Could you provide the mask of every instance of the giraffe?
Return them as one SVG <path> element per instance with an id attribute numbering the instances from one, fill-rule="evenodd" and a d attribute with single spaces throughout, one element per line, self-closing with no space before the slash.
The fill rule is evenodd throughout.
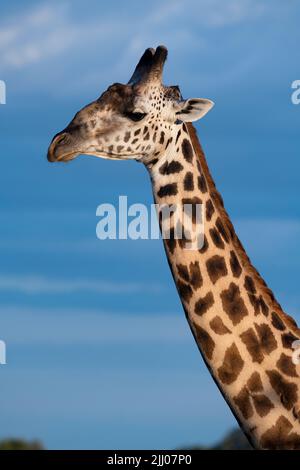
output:
<path id="1" fill-rule="evenodd" d="M 224 207 L 223 200 L 216 188 L 192 122 L 201 118 L 213 107 L 213 101 L 200 98 L 183 100 L 179 86 L 163 86 L 162 74 L 168 51 L 163 45 L 145 50 L 128 84 L 114 83 L 95 101 L 80 110 L 66 128 L 54 136 L 48 150 L 48 161 L 53 162 L 67 162 L 82 154 L 110 159 L 133 160 L 143 163 L 149 172 L 155 201 L 159 204 L 201 204 L 205 209 L 204 240 L 202 247 L 196 250 L 185 250 L 186 240 L 174 237 L 175 227 L 171 228 L 169 239 L 164 240 L 165 251 L 187 320 L 204 361 L 220 391 L 253 447 L 257 449 L 300 449 L 300 395 L 299 384 L 300 368 L 293 360 L 293 342 L 300 339 L 300 330 L 293 319 L 284 312 L 271 291 L 252 264 L 236 234 L 231 221 Z"/>

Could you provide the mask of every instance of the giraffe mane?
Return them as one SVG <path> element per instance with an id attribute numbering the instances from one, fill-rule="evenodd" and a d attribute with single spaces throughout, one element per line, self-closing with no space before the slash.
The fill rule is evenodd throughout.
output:
<path id="1" fill-rule="evenodd" d="M 235 231 L 234 227 L 224 206 L 223 199 L 216 187 L 215 183 L 212 177 L 201 145 L 195 128 L 192 123 L 185 123 L 189 135 L 195 152 L 200 161 L 201 167 L 207 182 L 213 202 L 219 212 L 227 234 L 231 239 L 244 269 L 253 277 L 261 292 L 269 298 L 270 307 L 280 316 L 282 320 L 292 331 L 298 335 L 300 335 L 300 329 L 294 319 L 283 311 L 281 306 L 275 297 L 271 289 L 267 285 L 259 273 L 253 265 Z"/>

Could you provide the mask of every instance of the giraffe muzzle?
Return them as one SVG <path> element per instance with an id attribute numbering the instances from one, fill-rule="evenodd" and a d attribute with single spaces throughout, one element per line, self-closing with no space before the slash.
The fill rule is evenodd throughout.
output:
<path id="1" fill-rule="evenodd" d="M 47 157 L 49 162 L 56 162 L 60 161 L 65 162 L 72 160 L 80 153 L 74 151 L 70 134 L 66 132 L 61 132 L 54 137 L 48 149 Z"/>

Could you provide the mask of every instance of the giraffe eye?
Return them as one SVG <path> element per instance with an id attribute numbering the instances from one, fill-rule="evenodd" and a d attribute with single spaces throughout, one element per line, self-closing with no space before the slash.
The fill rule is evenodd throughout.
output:
<path id="1" fill-rule="evenodd" d="M 138 122 L 136 121 L 141 121 L 146 115 L 146 113 L 136 112 L 128 112 L 126 113 L 126 117 L 127 117 L 133 121 Z"/>

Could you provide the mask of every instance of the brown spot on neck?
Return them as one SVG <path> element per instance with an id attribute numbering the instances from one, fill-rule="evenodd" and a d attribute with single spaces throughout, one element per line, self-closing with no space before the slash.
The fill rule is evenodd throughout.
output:
<path id="1" fill-rule="evenodd" d="M 228 385 L 232 383 L 237 379 L 245 364 L 241 356 L 235 343 L 234 343 L 226 350 L 222 366 L 218 370 L 218 375 L 222 383 L 224 383 Z"/>
<path id="2" fill-rule="evenodd" d="M 288 419 L 281 415 L 277 420 L 275 424 L 273 425 L 262 435 L 260 443 L 263 449 L 274 450 L 300 450 L 300 435 L 293 431 L 293 426 Z"/>
<path id="3" fill-rule="evenodd" d="M 297 384 L 286 381 L 284 377 L 276 370 L 269 370 L 271 371 L 266 371 L 272 387 L 277 394 L 280 400 L 283 405 L 287 410 L 291 410 L 293 406 L 297 401 Z"/>

